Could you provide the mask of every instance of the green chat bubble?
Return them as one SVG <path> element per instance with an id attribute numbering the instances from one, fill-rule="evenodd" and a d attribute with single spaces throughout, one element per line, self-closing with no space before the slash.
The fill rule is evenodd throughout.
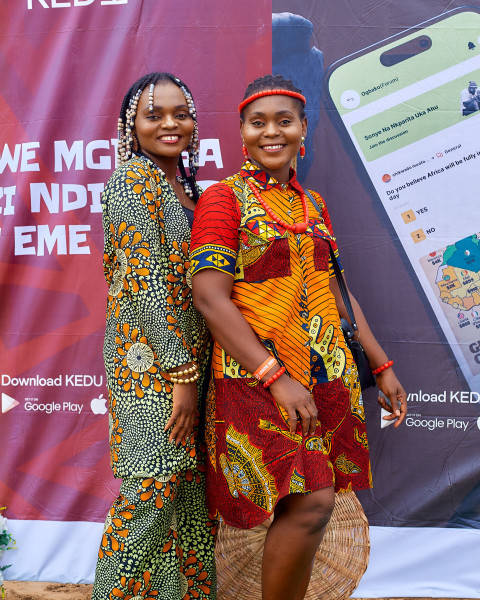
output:
<path id="1" fill-rule="evenodd" d="M 468 87 L 469 80 L 474 80 L 480 84 L 480 68 L 449 82 L 378 114 L 352 125 L 352 131 L 367 161 L 372 161 L 451 126 L 480 115 L 479 111 L 463 117 L 461 109 L 461 91 Z"/>

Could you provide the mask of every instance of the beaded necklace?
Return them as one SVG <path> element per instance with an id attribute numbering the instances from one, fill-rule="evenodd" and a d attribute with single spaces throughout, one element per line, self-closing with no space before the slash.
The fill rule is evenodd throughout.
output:
<path id="1" fill-rule="evenodd" d="M 259 192 L 256 185 L 252 183 L 247 179 L 246 182 L 258 201 L 269 216 L 277 223 L 289 231 L 295 234 L 305 233 L 308 227 L 309 219 L 309 215 L 306 197 L 304 193 L 301 194 L 301 198 L 304 215 L 304 220 L 300 223 L 288 224 L 275 213 L 268 205 Z"/>

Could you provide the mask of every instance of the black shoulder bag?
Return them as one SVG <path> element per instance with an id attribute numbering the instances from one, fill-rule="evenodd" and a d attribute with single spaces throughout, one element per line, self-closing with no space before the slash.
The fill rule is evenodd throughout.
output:
<path id="1" fill-rule="evenodd" d="M 367 356 L 360 341 L 354 339 L 355 333 L 358 329 L 356 322 L 347 287 L 338 263 L 330 243 L 329 242 L 330 252 L 330 257 L 342 298 L 350 320 L 350 324 L 346 319 L 341 318 L 341 327 L 346 343 L 350 350 L 357 367 L 360 384 L 362 389 L 376 386 L 376 382 L 371 370 Z M 316 201 L 308 190 L 304 190 L 317 210 L 320 215 L 321 210 Z"/>

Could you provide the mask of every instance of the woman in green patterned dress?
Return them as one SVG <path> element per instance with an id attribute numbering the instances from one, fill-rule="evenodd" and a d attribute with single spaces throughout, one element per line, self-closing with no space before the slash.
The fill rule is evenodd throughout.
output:
<path id="1" fill-rule="evenodd" d="M 214 555 L 216 523 L 208 514 L 204 500 L 204 456 L 197 440 L 199 415 L 209 356 L 209 336 L 202 317 L 194 308 L 186 275 L 189 264 L 189 245 L 193 211 L 199 192 L 196 186 L 198 135 L 195 109 L 191 93 L 182 81 L 169 73 L 152 73 L 138 80 L 125 95 L 119 119 L 118 167 L 106 185 L 102 200 L 105 240 L 104 271 L 109 286 L 104 354 L 109 394 L 111 463 L 115 477 L 123 479 L 120 491 L 107 517 L 101 542 L 92 599 L 132 599 L 184 600 L 214 598 L 216 586 Z M 181 155 L 187 149 L 189 156 L 189 177 L 185 170 Z"/>

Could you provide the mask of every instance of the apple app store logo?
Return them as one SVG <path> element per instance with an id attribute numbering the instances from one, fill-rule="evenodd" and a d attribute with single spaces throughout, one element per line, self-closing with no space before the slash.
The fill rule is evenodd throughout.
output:
<path id="1" fill-rule="evenodd" d="M 107 404 L 107 399 L 103 397 L 103 394 L 100 394 L 100 396 L 91 400 L 90 405 L 91 409 L 94 414 L 99 414 L 103 415 L 104 414 L 108 411 Z"/>

